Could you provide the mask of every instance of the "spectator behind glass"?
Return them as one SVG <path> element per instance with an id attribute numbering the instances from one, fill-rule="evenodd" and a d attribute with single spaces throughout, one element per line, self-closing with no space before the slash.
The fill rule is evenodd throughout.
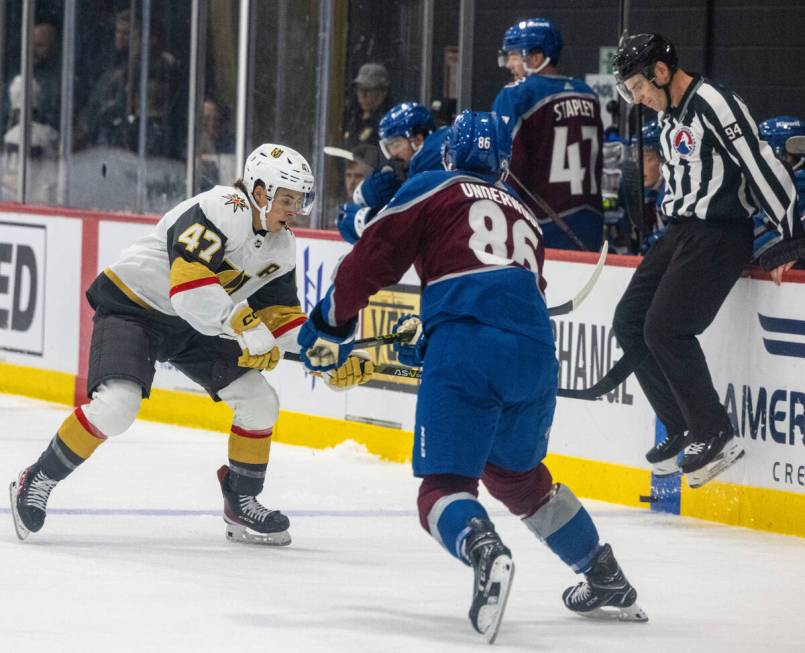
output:
<path id="1" fill-rule="evenodd" d="M 369 176 L 375 169 L 379 169 L 381 160 L 381 156 L 378 148 L 371 145 L 359 145 L 352 150 L 353 156 L 353 161 L 346 161 L 344 180 L 345 199 L 342 201 L 352 202 L 353 195 L 355 190 L 365 177 Z"/>
<path id="2" fill-rule="evenodd" d="M 132 21 L 130 10 L 117 12 L 115 19 L 114 50 L 110 67 L 103 72 L 91 91 L 87 105 L 81 113 L 77 130 L 77 140 L 80 146 L 103 145 L 122 148 L 137 152 L 138 141 L 140 46 L 141 38 L 138 24 Z M 176 130 L 181 126 L 171 119 L 176 106 L 180 77 L 180 71 L 174 55 L 161 50 L 159 22 L 155 21 L 151 26 L 149 42 L 149 57 L 146 154 L 178 159 L 180 148 Z M 133 73 L 129 80 L 129 70 Z"/>
<path id="3" fill-rule="evenodd" d="M 353 81 L 355 91 L 347 110 L 344 138 L 345 146 L 350 149 L 362 144 L 378 145 L 378 135 L 377 131 L 380 119 L 391 107 L 393 103 L 389 91 L 389 77 L 385 66 L 379 63 L 367 63 L 362 65 L 357 76 Z"/>
<path id="4" fill-rule="evenodd" d="M 61 80 L 60 37 L 58 28 L 50 23 L 39 23 L 33 27 L 33 78 L 37 81 L 40 88 L 40 92 L 37 105 L 32 105 L 37 112 L 40 122 L 48 125 L 55 129 L 60 129 L 60 100 Z"/>
<path id="5" fill-rule="evenodd" d="M 231 179 L 235 177 L 235 162 L 234 158 L 235 146 L 234 136 L 229 127 L 229 111 L 220 105 L 213 98 L 207 98 L 202 104 L 201 127 L 197 145 L 197 155 L 199 159 L 198 170 L 198 182 L 200 191 L 207 190 L 220 183 L 222 179 Z"/>
<path id="6" fill-rule="evenodd" d="M 49 125 L 41 121 L 38 107 L 42 105 L 42 90 L 38 79 L 32 79 L 30 88 L 32 112 L 32 120 L 30 134 L 30 157 L 35 164 L 29 167 L 27 185 L 27 200 L 36 203 L 52 203 L 55 198 L 55 185 L 57 177 L 57 160 L 59 140 L 59 132 Z M 11 109 L 11 125 L 3 135 L 2 172 L 2 184 L 0 198 L 21 200 L 16 194 L 17 174 L 19 163 L 23 83 L 20 75 L 16 75 L 9 85 L 9 101 Z"/>

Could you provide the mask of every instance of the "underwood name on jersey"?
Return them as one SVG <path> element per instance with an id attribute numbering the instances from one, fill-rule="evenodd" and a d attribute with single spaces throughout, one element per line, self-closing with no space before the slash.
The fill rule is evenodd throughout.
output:
<path id="1" fill-rule="evenodd" d="M 538 228 L 538 224 L 533 215 L 523 204 L 513 197 L 510 193 L 501 191 L 493 187 L 487 185 L 468 183 L 461 183 L 460 186 L 465 196 L 469 198 L 490 199 L 502 206 L 507 206 L 515 209 L 535 227 Z"/>

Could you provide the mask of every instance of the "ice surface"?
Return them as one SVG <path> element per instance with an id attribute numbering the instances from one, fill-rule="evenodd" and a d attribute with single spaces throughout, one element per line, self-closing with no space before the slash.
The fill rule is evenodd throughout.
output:
<path id="1" fill-rule="evenodd" d="M 472 573 L 445 553 L 420 529 L 415 513 L 416 484 L 407 466 L 378 461 L 352 442 L 324 451 L 273 444 L 264 504 L 283 509 L 291 519 L 292 545 L 283 549 L 226 543 L 216 469 L 226 458 L 226 439 L 220 434 L 138 421 L 127 434 L 103 445 L 88 463 L 53 491 L 46 528 L 23 543 L 16 540 L 5 500 L 0 509 L 0 652 L 141 651 L 423 652 L 480 651 L 486 646 L 467 621 Z M 805 626 L 800 616 L 805 565 L 805 541 L 587 501 L 603 539 L 611 543 L 650 618 L 649 624 L 591 622 L 567 612 L 560 593 L 577 578 L 495 501 L 483 495 L 502 536 L 514 554 L 517 572 L 496 651 L 792 652 L 805 650 Z M 0 476 L 5 488 L 19 470 L 36 458 L 68 411 L 66 407 L 0 394 Z"/>

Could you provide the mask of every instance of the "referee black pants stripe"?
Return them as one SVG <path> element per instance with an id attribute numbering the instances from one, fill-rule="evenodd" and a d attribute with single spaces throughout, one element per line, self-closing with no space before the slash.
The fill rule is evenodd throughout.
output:
<path id="1" fill-rule="evenodd" d="M 700 221 L 671 224 L 666 233 L 650 250 L 636 271 L 615 312 L 613 327 L 623 352 L 633 352 L 643 359 L 636 369 L 638 381 L 656 413 L 671 433 L 689 430 L 698 433 L 712 433 L 727 427 L 730 421 L 714 387 L 704 354 L 696 337 L 710 325 L 751 256 L 753 231 L 750 219 L 738 222 L 709 224 Z"/>

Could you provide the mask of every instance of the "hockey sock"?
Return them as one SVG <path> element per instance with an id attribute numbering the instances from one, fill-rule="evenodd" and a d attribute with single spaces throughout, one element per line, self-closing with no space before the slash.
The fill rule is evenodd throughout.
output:
<path id="1" fill-rule="evenodd" d="M 443 546 L 452 555 L 466 564 L 470 564 L 461 554 L 462 545 L 469 532 L 469 521 L 475 517 L 488 519 L 487 512 L 477 499 L 477 479 L 452 475 L 432 475 L 424 478 L 419 493 L 418 504 L 421 523 L 437 542 Z"/>
<path id="2" fill-rule="evenodd" d="M 588 571 L 600 547 L 597 530 L 589 514 L 570 489 L 563 485 L 556 484 L 549 499 L 533 514 L 523 519 L 526 526 L 570 567 L 577 573 L 584 573 Z"/>
<path id="3" fill-rule="evenodd" d="M 511 513 L 521 518 L 527 515 L 532 515 L 549 499 L 552 488 L 552 478 L 550 472 L 544 464 L 540 464 L 533 468 L 524 472 L 511 471 L 487 462 L 481 479 L 491 494 L 508 508 Z"/>
<path id="4" fill-rule="evenodd" d="M 256 496 L 262 491 L 265 479 L 270 449 L 272 429 L 248 430 L 233 424 L 230 433 L 228 447 L 228 452 L 230 471 L 228 483 L 229 489 L 235 493 Z"/>
<path id="5" fill-rule="evenodd" d="M 55 480 L 61 480 L 65 478 L 79 465 L 83 462 L 108 438 L 92 425 L 86 417 L 82 408 L 78 407 L 62 424 L 46 450 L 42 453 L 38 461 L 46 475 Z"/>

